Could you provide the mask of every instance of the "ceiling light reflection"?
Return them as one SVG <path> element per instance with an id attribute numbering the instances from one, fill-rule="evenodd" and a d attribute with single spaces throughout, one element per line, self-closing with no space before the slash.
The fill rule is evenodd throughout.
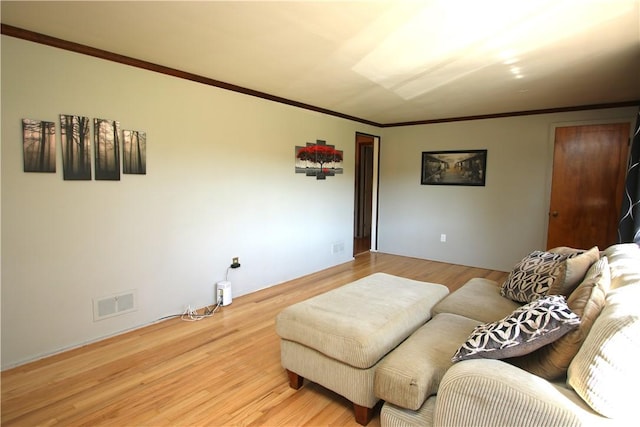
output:
<path id="1" fill-rule="evenodd" d="M 498 63 L 509 65 L 524 62 L 528 53 L 572 35 L 590 28 L 625 12 L 634 5 L 634 0 L 547 0 L 531 1 L 487 0 L 480 2 L 461 0 L 439 0 L 426 2 L 422 9 L 405 22 L 396 22 L 397 29 L 352 68 L 356 72 L 399 95 L 405 99 L 411 99 L 482 69 Z M 510 70 L 516 78 L 523 78 L 520 68 L 516 71 Z"/>

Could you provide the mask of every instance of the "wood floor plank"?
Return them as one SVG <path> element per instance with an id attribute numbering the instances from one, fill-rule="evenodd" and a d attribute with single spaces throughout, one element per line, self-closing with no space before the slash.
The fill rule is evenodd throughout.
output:
<path id="1" fill-rule="evenodd" d="M 186 322 L 176 318 L 170 319 L 2 372 L 1 426 L 59 425 L 72 426 L 170 426 L 179 425 L 200 426 L 327 425 L 356 427 L 351 402 L 320 386 L 306 381 L 300 390 L 290 389 L 285 371 L 280 364 L 280 342 L 275 330 L 275 317 L 285 307 L 376 272 L 384 272 L 417 280 L 445 284 L 453 291 L 473 277 L 483 277 L 500 282 L 506 278 L 507 273 L 379 253 L 365 253 L 350 262 L 237 298 L 213 316 L 198 322 Z M 370 426 L 380 426 L 378 407 Z"/>

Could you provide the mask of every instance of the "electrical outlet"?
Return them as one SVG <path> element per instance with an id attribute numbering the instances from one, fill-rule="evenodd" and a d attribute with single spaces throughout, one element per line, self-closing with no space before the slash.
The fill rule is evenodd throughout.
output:
<path id="1" fill-rule="evenodd" d="M 230 267 L 234 269 L 237 268 L 238 268 L 242 265 L 239 262 L 239 257 L 233 257 L 232 259 L 232 263 Z"/>
<path id="2" fill-rule="evenodd" d="M 446 242 L 447 237 L 446 234 L 441 234 L 440 238 L 440 242 L 444 242 L 442 243 Z"/>

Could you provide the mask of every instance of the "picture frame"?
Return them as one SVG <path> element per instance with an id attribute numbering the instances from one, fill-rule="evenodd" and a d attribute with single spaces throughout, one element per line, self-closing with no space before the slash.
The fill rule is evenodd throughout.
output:
<path id="1" fill-rule="evenodd" d="M 486 178 L 487 149 L 476 149 L 471 150 L 428 151 L 422 152 L 421 185 L 485 186 Z"/>

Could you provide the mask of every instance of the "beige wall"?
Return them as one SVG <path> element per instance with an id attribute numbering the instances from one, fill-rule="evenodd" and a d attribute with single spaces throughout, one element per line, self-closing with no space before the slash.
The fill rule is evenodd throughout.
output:
<path id="1" fill-rule="evenodd" d="M 202 307 L 213 302 L 214 284 L 224 278 L 232 257 L 239 255 L 242 267 L 229 273 L 235 297 L 350 260 L 352 248 L 355 131 L 382 136 L 380 155 L 379 251 L 505 270 L 529 250 L 544 246 L 554 123 L 633 119 L 636 109 L 617 109 L 382 129 L 3 36 L 1 40 L 2 176 L 1 199 L 2 299 L 2 368 L 11 366 L 155 321 L 164 316 L 183 312 L 185 306 Z M 147 131 L 147 176 L 123 175 L 120 181 L 63 182 L 60 148 L 56 175 L 22 172 L 21 118 L 59 122 L 59 113 L 118 120 L 121 128 Z M 428 150 L 488 148 L 487 187 L 440 187 L 420 185 L 420 152 Z M 322 139 L 344 151 L 345 174 L 320 181 L 294 173 L 293 146 Z M 93 298 L 136 289 L 139 309 L 133 313 L 93 322 Z M 333 243 L 344 243 L 344 252 L 332 253 Z M 439 234 L 447 233 L 448 243 L 440 244 Z"/>
<path id="2" fill-rule="evenodd" d="M 509 271 L 515 263 L 532 250 L 545 248 L 553 153 L 553 134 L 556 126 L 611 122 L 630 122 L 632 130 L 637 111 L 635 107 L 537 115 L 393 128 L 385 129 L 381 148 L 379 244 L 379 251 L 472 266 Z M 486 187 L 420 185 L 421 152 L 426 151 L 487 149 Z M 447 234 L 447 243 L 440 243 L 441 234 Z"/>
<path id="3" fill-rule="evenodd" d="M 235 297 L 352 259 L 354 141 L 356 131 L 376 134 L 376 128 L 345 120 L 4 36 L 2 36 L 2 367 L 6 367 L 148 323 L 161 317 L 182 312 L 188 304 L 200 308 L 214 302 L 214 284 L 224 278 L 232 257 L 239 255 L 242 267 L 229 273 Z M 56 174 L 23 173 L 21 119 L 28 118 L 57 122 L 59 143 L 59 113 L 118 120 L 122 129 L 147 131 L 147 175 L 122 175 L 120 181 L 63 181 L 60 147 Z M 321 139 L 344 151 L 344 174 L 321 181 L 294 172 L 294 146 Z M 93 322 L 93 299 L 136 289 L 139 309 L 133 313 Z M 332 253 L 333 243 L 344 243 L 344 252 Z"/>

